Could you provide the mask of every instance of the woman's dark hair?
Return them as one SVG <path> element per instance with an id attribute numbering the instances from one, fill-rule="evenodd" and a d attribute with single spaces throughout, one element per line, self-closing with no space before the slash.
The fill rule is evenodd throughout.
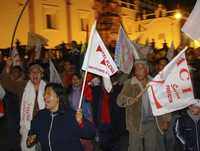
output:
<path id="1" fill-rule="evenodd" d="M 62 85 L 57 83 L 48 83 L 45 88 L 45 90 L 49 87 L 53 89 L 53 90 L 59 98 L 59 107 L 65 107 L 65 109 L 68 105 L 67 96 L 66 95 L 66 91 Z"/>
<path id="2" fill-rule="evenodd" d="M 82 76 L 80 72 L 76 72 L 72 74 L 72 78 L 74 76 L 78 77 L 78 79 L 82 79 Z M 67 89 L 67 94 L 71 93 L 72 89 L 72 83 Z"/>

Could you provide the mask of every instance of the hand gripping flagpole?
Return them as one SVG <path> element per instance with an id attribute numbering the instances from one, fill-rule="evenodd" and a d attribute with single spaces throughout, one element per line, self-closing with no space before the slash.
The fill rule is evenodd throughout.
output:
<path id="1" fill-rule="evenodd" d="M 79 102 L 78 109 L 79 111 L 81 108 L 82 102 L 84 90 L 86 82 L 87 72 L 88 74 L 87 67 L 88 69 L 89 60 L 91 56 L 91 51 L 88 56 L 88 58 L 86 66 L 86 70 L 84 76 L 84 78 L 82 86 L 81 94 Z M 93 38 L 93 35 L 95 34 L 93 34 L 95 30 L 96 26 L 96 20 L 92 27 L 89 40 L 88 45 L 88 47 L 86 52 L 86 54 L 88 50 L 89 52 L 91 48 L 91 42 Z"/>

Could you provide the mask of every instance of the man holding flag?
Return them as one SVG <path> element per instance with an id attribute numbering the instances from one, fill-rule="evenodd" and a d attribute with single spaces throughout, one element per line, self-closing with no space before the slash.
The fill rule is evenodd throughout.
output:
<path id="1" fill-rule="evenodd" d="M 146 61 L 144 60 L 136 60 L 134 66 L 135 72 L 132 77 L 133 78 L 129 79 L 125 82 L 122 90 L 118 96 L 117 100 L 117 104 L 121 107 L 125 107 L 126 109 L 126 127 L 129 132 L 129 151 L 157 151 L 160 147 L 159 148 L 160 143 L 158 139 L 157 140 L 157 135 L 158 131 L 156 125 L 156 121 L 154 117 L 153 116 L 148 95 L 148 94 L 149 93 L 145 92 L 145 88 L 150 80 L 149 73 L 149 69 Z"/>

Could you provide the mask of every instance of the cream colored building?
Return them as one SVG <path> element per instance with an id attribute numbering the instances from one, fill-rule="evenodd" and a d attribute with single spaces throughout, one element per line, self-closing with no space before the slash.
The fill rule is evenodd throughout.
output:
<path id="1" fill-rule="evenodd" d="M 87 37 L 87 24 L 88 26 L 89 30 L 95 19 L 93 7 L 93 0 L 30 0 L 29 4 L 24 13 L 20 21 L 16 34 L 15 39 L 19 39 L 23 44 L 27 44 L 27 34 L 29 31 L 37 33 L 45 37 L 49 40 L 48 47 L 53 47 L 63 42 L 70 42 L 71 40 L 75 40 L 79 42 L 85 42 Z M 143 14 L 143 18 L 140 20 L 136 20 L 136 15 L 138 11 L 137 5 L 123 2 L 119 1 L 121 8 L 120 15 L 122 19 L 125 29 L 131 39 L 136 39 L 140 38 L 140 42 L 143 43 L 147 40 L 155 39 L 156 47 L 161 47 L 164 40 L 170 45 L 172 39 L 177 47 L 180 42 L 180 26 L 179 21 L 173 18 L 172 16 L 153 17 L 150 19 Z M 10 47 L 11 40 L 14 28 L 18 18 L 19 14 L 23 7 L 25 0 L 1 0 L 0 11 L 1 9 L 0 20 L 1 20 L 0 29 L 1 36 L 0 39 L 0 48 L 5 48 Z"/>
<path id="2" fill-rule="evenodd" d="M 15 38 L 20 40 L 23 44 L 27 44 L 27 36 L 29 31 L 37 33 L 45 37 L 49 40 L 48 45 L 49 47 L 53 47 L 63 42 L 68 42 L 72 40 L 76 40 L 80 42 L 86 41 L 86 32 L 83 26 L 85 26 L 86 22 L 90 25 L 94 22 L 94 17 L 92 7 L 92 0 L 72 0 L 70 3 L 69 0 L 30 0 L 29 4 L 25 10 L 18 26 Z M 1 36 L 0 41 L 0 48 L 5 48 L 10 47 L 11 40 L 16 22 L 26 0 L 1 0 L 0 11 L 1 9 L 0 20 L 1 20 L 0 29 Z"/>

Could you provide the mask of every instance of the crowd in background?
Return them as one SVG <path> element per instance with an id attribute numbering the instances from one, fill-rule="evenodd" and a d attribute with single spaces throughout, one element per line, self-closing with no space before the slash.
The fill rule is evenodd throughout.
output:
<path id="1" fill-rule="evenodd" d="M 138 104 L 138 109 L 134 111 L 130 110 L 129 106 L 124 106 L 122 102 L 125 100 L 124 96 L 128 94 L 128 90 L 134 91 L 129 95 L 138 95 L 140 87 L 133 87 L 127 88 L 131 82 L 127 79 L 133 79 L 138 76 L 137 80 L 133 81 L 139 80 L 136 84 L 143 83 L 139 79 L 144 75 L 145 79 L 148 76 L 154 77 L 183 47 L 175 49 L 172 57 L 168 59 L 167 55 L 170 48 L 164 43 L 162 49 L 156 49 L 153 42 L 149 46 L 151 51 L 141 60 L 135 63 L 132 73 L 129 75 L 119 72 L 111 77 L 113 87 L 110 93 L 106 92 L 103 86 L 101 77 L 92 74 L 88 74 L 87 78 L 82 107 L 84 117 L 93 123 L 96 129 L 96 135 L 92 140 L 80 139 L 85 151 L 99 150 L 102 151 L 134 151 L 134 149 L 137 151 L 143 150 L 148 151 L 175 151 L 182 150 L 180 141 L 175 136 L 173 131 L 176 119 L 187 112 L 186 109 L 159 117 L 155 120 L 152 115 L 148 114 L 142 116 L 147 122 L 143 126 L 144 133 L 137 132 L 137 129 L 132 129 L 136 125 L 130 124 L 128 128 L 127 119 L 130 122 L 139 116 L 140 108 L 143 104 Z M 0 148 L 4 148 L 9 151 L 13 150 L 17 151 L 21 150 L 22 142 L 26 143 L 23 136 L 29 133 L 22 128 L 21 120 L 22 116 L 23 101 L 27 85 L 29 80 L 36 81 L 40 78 L 44 83 L 48 83 L 50 79 L 49 68 L 49 59 L 52 59 L 61 78 L 63 86 L 66 91 L 67 98 L 66 104 L 74 110 L 78 110 L 78 102 L 80 98 L 83 73 L 81 66 L 84 58 L 84 54 L 87 46 L 83 44 L 78 45 L 74 40 L 71 44 L 67 45 L 63 43 L 53 50 L 43 47 L 39 56 L 37 59 L 35 49 L 27 51 L 19 42 L 15 44 L 19 54 L 17 59 L 10 56 L 11 52 L 0 52 L 0 84 L 6 93 L 3 99 L 5 111 L 5 116 L 0 119 Z M 187 59 L 190 66 L 193 84 L 195 98 L 200 99 L 200 49 L 189 48 L 186 53 Z M 40 104 L 33 107 L 33 118 L 38 111 L 43 108 L 44 104 Z M 111 55 L 114 56 L 115 44 L 111 44 L 108 48 Z M 36 92 L 43 97 L 41 85 Z M 145 72 L 137 75 L 137 70 Z M 38 76 L 38 71 L 41 76 Z M 145 145 L 149 147 L 144 148 Z M 151 133 L 146 133 L 151 131 Z M 149 142 L 149 144 L 144 143 Z"/>

